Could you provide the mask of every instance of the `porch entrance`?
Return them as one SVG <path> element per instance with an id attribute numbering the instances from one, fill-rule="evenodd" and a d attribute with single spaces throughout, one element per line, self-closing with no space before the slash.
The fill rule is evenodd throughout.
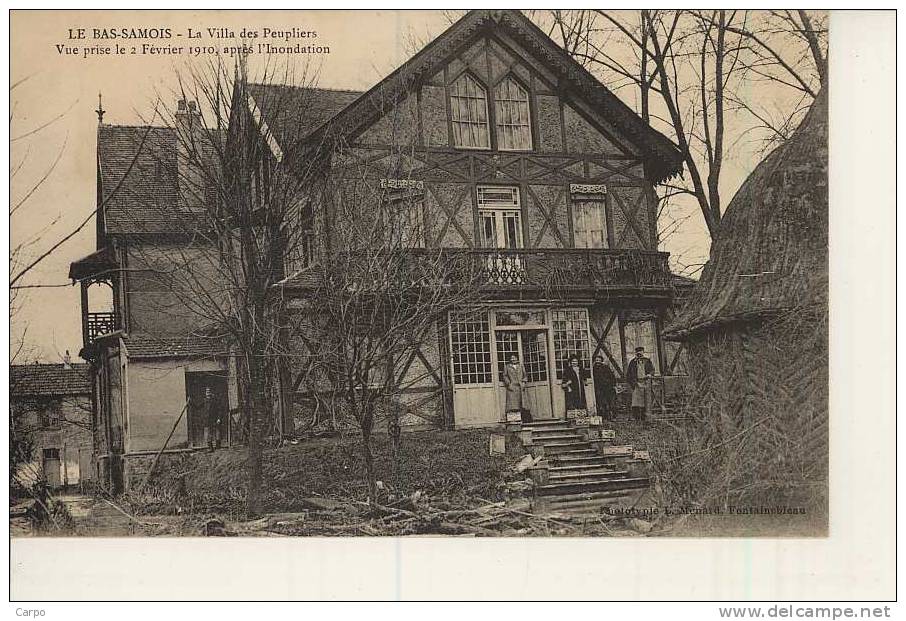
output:
<path id="1" fill-rule="evenodd" d="M 547 328 L 525 329 L 512 329 L 498 328 L 495 333 L 500 382 L 498 389 L 498 394 L 501 411 L 505 412 L 506 391 L 502 384 L 502 376 L 505 365 L 514 354 L 525 370 L 528 381 L 523 395 L 523 407 L 529 411 L 534 419 L 549 419 L 554 417 L 551 399 L 550 375 L 548 365 L 548 332 Z"/>
<path id="2" fill-rule="evenodd" d="M 590 342 L 587 310 L 582 308 L 563 308 L 535 307 L 509 308 L 504 306 L 491 309 L 474 309 L 451 312 L 449 318 L 449 345 L 453 390 L 452 398 L 455 426 L 461 428 L 496 425 L 506 421 L 505 392 L 501 378 L 509 356 L 516 355 L 526 372 L 527 384 L 523 401 L 534 419 L 565 418 L 564 394 L 560 386 L 562 370 L 570 356 L 577 356 L 587 373 L 590 368 Z M 586 399 L 591 412 L 594 407 L 594 395 L 589 383 L 586 387 Z"/>

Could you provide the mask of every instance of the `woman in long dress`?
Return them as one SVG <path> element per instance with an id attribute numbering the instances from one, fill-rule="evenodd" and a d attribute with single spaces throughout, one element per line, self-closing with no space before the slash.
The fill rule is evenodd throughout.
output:
<path id="1" fill-rule="evenodd" d="M 584 380 L 587 374 L 581 367 L 580 362 L 577 356 L 571 356 L 563 373 L 561 384 L 565 394 L 566 410 L 587 409 L 587 404 Z"/>

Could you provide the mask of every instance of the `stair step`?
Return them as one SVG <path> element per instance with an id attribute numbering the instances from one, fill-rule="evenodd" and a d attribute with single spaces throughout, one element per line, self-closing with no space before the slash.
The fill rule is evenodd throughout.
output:
<path id="1" fill-rule="evenodd" d="M 544 444 L 544 448 L 561 448 L 565 450 L 586 449 L 593 450 L 591 444 L 583 440 L 577 440 L 573 441 L 558 441 Z"/>
<path id="2" fill-rule="evenodd" d="M 623 499 L 640 493 L 641 489 L 622 489 L 612 491 L 592 492 L 580 493 L 567 495 L 546 497 L 547 503 L 551 508 L 555 508 L 587 505 L 591 503 L 605 503 L 608 501 Z"/>
<path id="3" fill-rule="evenodd" d="M 550 512 L 567 514 L 574 516 L 583 516 L 596 517 L 600 516 L 604 509 L 618 507 L 626 504 L 633 497 L 633 491 L 615 494 L 605 498 L 587 500 L 561 504 L 553 504 L 547 505 Z"/>
<path id="4" fill-rule="evenodd" d="M 573 448 L 555 447 L 553 448 L 545 447 L 545 456 L 551 458 L 558 457 L 561 455 L 569 455 L 577 457 L 584 457 L 589 458 L 599 456 L 599 454 L 595 449 L 589 448 Z"/>
<path id="5" fill-rule="evenodd" d="M 600 463 L 597 462 L 589 464 L 582 464 L 572 465 L 571 461 L 569 465 L 551 465 L 549 468 L 551 473 L 570 472 L 581 472 L 591 470 L 604 470 L 613 471 L 615 465 L 604 460 L 604 458 L 588 458 L 588 460 L 594 460 L 601 459 Z"/>
<path id="6" fill-rule="evenodd" d="M 532 433 L 533 437 L 554 434 L 570 434 L 568 433 L 578 434 L 578 429 L 567 426 L 559 426 L 555 427 L 551 427 L 531 428 L 527 429 Z"/>
<path id="7" fill-rule="evenodd" d="M 604 459 L 593 449 L 588 449 L 583 449 L 567 451 L 549 451 L 546 449 L 545 457 L 548 461 L 550 465 L 558 465 L 565 462 L 559 458 L 565 456 L 570 457 L 572 460 L 564 460 L 575 464 L 577 460 L 589 460 Z"/>
<path id="8" fill-rule="evenodd" d="M 529 430 L 532 432 L 533 436 L 537 434 L 552 433 L 563 433 L 576 431 L 576 428 L 565 424 L 557 424 L 555 425 L 531 426 L 523 425 L 523 430 Z"/>
<path id="9" fill-rule="evenodd" d="M 614 465 L 618 460 L 612 456 L 602 455 L 593 449 L 590 451 L 585 451 L 577 453 L 572 453 L 568 452 L 555 454 L 550 454 L 546 455 L 550 467 L 573 466 L 606 465 Z"/>
<path id="10" fill-rule="evenodd" d="M 595 482 L 599 481 L 601 482 L 625 478 L 629 471 L 592 471 L 590 472 L 576 472 L 556 475 L 552 474 L 549 478 L 549 483 L 572 482 Z"/>
<path id="11" fill-rule="evenodd" d="M 552 482 L 536 488 L 536 494 L 545 496 L 566 495 L 585 492 L 600 491 L 611 491 L 623 489 L 634 489 L 648 487 L 651 481 L 647 476 L 637 478 L 620 478 L 594 481 L 558 482 Z"/>
<path id="12" fill-rule="evenodd" d="M 566 427 L 572 427 L 571 423 L 567 421 L 560 419 L 540 419 L 532 422 L 526 423 L 522 423 L 522 427 L 534 428 L 546 426 L 554 426 L 554 425 Z"/>
<path id="13" fill-rule="evenodd" d="M 532 435 L 532 441 L 535 442 L 545 444 L 551 442 L 560 442 L 564 441 L 571 442 L 585 442 L 584 438 L 579 433 L 560 433 L 556 434 L 539 436 L 534 433 Z"/>

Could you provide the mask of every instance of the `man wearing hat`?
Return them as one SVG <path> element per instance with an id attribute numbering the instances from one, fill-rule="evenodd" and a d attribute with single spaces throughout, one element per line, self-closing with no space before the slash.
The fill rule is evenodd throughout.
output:
<path id="1" fill-rule="evenodd" d="M 654 374 L 654 365 L 645 355 L 645 348 L 640 346 L 635 348 L 635 358 L 629 362 L 626 376 L 628 384 L 631 390 L 631 406 L 633 417 L 637 420 L 643 420 L 650 414 L 652 402 L 651 378 Z"/>

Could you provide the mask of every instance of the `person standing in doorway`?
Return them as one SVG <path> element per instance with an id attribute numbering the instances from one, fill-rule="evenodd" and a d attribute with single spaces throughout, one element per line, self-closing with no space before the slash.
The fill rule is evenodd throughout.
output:
<path id="1" fill-rule="evenodd" d="M 644 420 L 650 415 L 653 397 L 651 383 L 651 379 L 654 375 L 654 367 L 652 361 L 646 357 L 644 347 L 635 347 L 635 358 L 629 363 L 626 376 L 627 382 L 631 390 L 631 408 L 635 420 Z"/>
<path id="2" fill-rule="evenodd" d="M 578 356 L 570 356 L 563 373 L 561 385 L 565 394 L 566 411 L 572 410 L 587 409 L 587 404 L 584 380 L 587 374 L 581 366 Z"/>
<path id="3" fill-rule="evenodd" d="M 505 409 L 507 413 L 515 412 L 519 412 L 523 422 L 531 422 L 531 416 L 524 407 L 524 388 L 527 381 L 527 375 L 516 354 L 511 354 L 504 369 L 503 376 L 503 382 L 505 389 Z"/>
<path id="4" fill-rule="evenodd" d="M 602 416 L 605 420 L 612 420 L 615 416 L 615 412 L 616 394 L 615 390 L 616 382 L 616 376 L 611 368 L 604 360 L 603 356 L 597 354 L 593 360 L 593 367 L 592 374 L 594 383 L 595 397 L 598 415 Z"/>
<path id="5" fill-rule="evenodd" d="M 206 442 L 210 451 L 220 448 L 221 442 L 222 414 L 219 405 L 215 399 L 211 387 L 207 386 L 204 393 L 203 404 L 202 410 L 205 422 Z"/>

